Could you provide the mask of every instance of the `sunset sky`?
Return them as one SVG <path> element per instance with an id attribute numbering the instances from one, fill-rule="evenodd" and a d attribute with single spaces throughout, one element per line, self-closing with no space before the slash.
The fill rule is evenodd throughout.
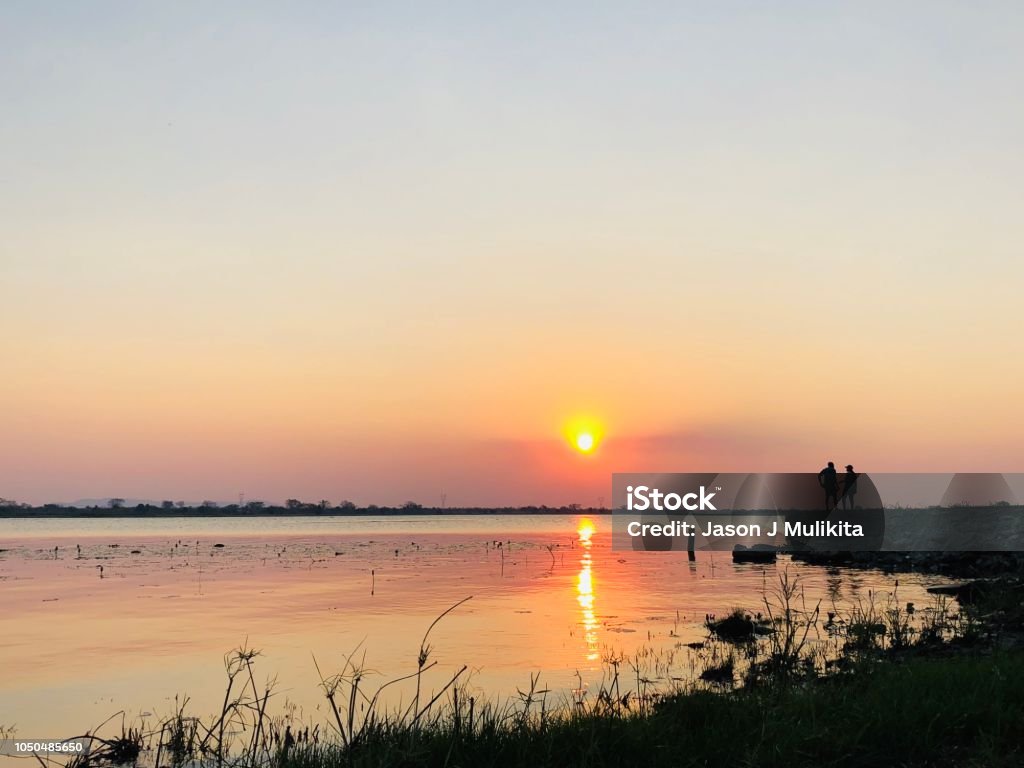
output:
<path id="1" fill-rule="evenodd" d="M 1024 471 L 1024 364 L 1020 300 L 1024 276 L 1024 7 L 1017 3 L 691 3 L 453 3 L 5 3 L 0 13 L 0 496 L 34 503 L 114 496 L 151 499 L 350 499 L 358 503 L 489 504 L 594 503 L 609 496 L 611 471 L 815 471 L 829 458 L 867 470 Z M 570 426 L 580 421 L 601 432 L 591 454 L 574 450 Z"/>

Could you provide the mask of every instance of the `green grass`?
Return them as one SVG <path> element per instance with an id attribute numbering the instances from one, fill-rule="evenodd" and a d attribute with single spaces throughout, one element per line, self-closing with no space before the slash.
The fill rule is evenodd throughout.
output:
<path id="1" fill-rule="evenodd" d="M 856 673 L 808 683 L 739 691 L 728 694 L 697 692 L 669 697 L 657 704 L 647 716 L 580 714 L 529 720 L 479 717 L 470 730 L 465 717 L 444 716 L 417 726 L 376 724 L 364 731 L 353 747 L 297 746 L 281 763 L 289 768 L 323 768 L 349 766 L 440 766 L 472 768 L 514 766 L 873 766 L 1024 766 L 1024 653 L 982 657 L 954 656 L 857 665 Z"/>

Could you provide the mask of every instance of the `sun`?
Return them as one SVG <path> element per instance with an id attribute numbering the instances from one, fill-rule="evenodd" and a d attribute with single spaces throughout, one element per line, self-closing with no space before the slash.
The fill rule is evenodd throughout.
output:
<path id="1" fill-rule="evenodd" d="M 578 450 L 585 453 L 592 451 L 595 445 L 595 440 L 593 435 L 589 432 L 581 432 L 575 436 L 575 444 Z"/>
<path id="2" fill-rule="evenodd" d="M 599 451 L 599 447 L 604 443 L 606 434 L 603 423 L 599 419 L 588 415 L 584 416 L 580 415 L 568 420 L 562 424 L 562 435 L 566 445 L 570 450 L 578 455 L 590 456 L 595 454 Z"/>

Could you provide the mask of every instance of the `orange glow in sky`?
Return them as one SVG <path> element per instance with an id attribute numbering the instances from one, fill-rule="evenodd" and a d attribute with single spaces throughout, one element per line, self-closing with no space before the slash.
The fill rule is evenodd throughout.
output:
<path id="1" fill-rule="evenodd" d="M 772 33 L 717 4 L 695 25 L 683 4 L 656 23 L 615 6 L 579 14 L 571 40 L 541 5 L 522 12 L 520 37 L 475 3 L 396 22 L 390 10 L 337 4 L 315 21 L 282 24 L 274 6 L 258 9 L 241 28 L 229 11 L 176 3 L 127 14 L 48 15 L 29 2 L 7 26 L 24 31 L 3 45 L 5 71 L 23 74 L 0 82 L 6 145 L 20 149 L 3 168 L 0 246 L 0 497 L 38 503 L 117 497 L 144 500 L 351 500 L 359 504 L 490 505 L 595 503 L 609 492 L 612 471 L 817 471 L 828 458 L 872 471 L 1020 471 L 1024 446 L 1024 356 L 1017 354 L 1023 225 L 1015 180 L 1024 174 L 1019 100 L 1003 97 L 1024 70 L 1024 49 L 1004 40 L 1017 21 L 945 6 L 913 20 L 922 41 L 961 29 L 955 77 L 935 77 L 950 67 L 946 50 L 874 34 L 892 23 L 883 6 L 816 10 L 813 37 L 801 12 L 772 14 Z M 619 27 L 633 30 L 614 47 L 597 43 Z M 521 47 L 528 38 L 534 73 L 524 72 Z"/>

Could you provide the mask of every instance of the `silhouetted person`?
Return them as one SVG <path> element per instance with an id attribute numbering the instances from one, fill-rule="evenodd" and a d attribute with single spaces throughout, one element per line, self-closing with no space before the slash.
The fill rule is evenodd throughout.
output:
<path id="1" fill-rule="evenodd" d="M 838 474 L 833 461 L 829 461 L 827 467 L 821 470 L 818 474 L 818 480 L 825 493 L 825 512 L 835 509 L 838 504 Z M 832 503 L 830 508 L 829 504 L 830 500 Z"/>
<path id="2" fill-rule="evenodd" d="M 843 480 L 843 493 L 842 500 L 843 508 L 853 510 L 855 507 L 855 497 L 857 490 L 856 486 L 858 475 L 854 470 L 853 465 L 847 465 L 845 474 Z"/>

